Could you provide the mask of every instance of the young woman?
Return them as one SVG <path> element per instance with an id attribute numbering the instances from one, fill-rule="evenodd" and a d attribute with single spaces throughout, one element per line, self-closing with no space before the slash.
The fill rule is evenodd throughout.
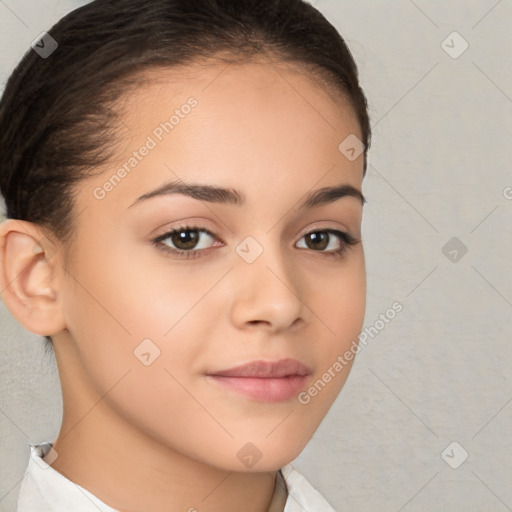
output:
<path id="1" fill-rule="evenodd" d="M 8 217 L 0 229 L 0 286 L 3 300 L 15 319 L 31 332 L 44 336 L 55 352 L 63 394 L 63 421 L 57 439 L 33 447 L 18 499 L 18 511 L 242 511 L 330 511 L 329 504 L 290 463 L 305 447 L 343 386 L 352 364 L 355 342 L 363 324 L 366 289 L 361 227 L 364 198 L 361 192 L 370 138 L 366 99 L 360 87 L 355 64 L 341 36 L 317 10 L 301 0 L 95 0 L 69 14 L 37 40 L 9 78 L 0 106 L 1 189 Z"/>

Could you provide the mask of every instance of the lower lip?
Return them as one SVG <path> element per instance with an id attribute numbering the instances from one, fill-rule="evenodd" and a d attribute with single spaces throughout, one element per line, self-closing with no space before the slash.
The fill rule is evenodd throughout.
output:
<path id="1" fill-rule="evenodd" d="M 254 399 L 265 402 L 276 402 L 285 401 L 297 396 L 304 387 L 308 378 L 308 375 L 302 376 L 296 375 L 278 378 L 231 377 L 208 375 L 208 378 L 227 388 L 242 394 L 249 396 Z"/>

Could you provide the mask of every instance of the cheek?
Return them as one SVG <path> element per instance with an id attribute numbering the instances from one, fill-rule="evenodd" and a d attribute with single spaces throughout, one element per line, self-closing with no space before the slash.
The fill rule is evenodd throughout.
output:
<path id="1" fill-rule="evenodd" d="M 364 255 L 362 247 L 358 246 L 356 251 L 347 262 L 339 271 L 324 275 L 321 289 L 317 288 L 318 292 L 315 294 L 314 305 L 322 322 L 320 322 L 326 346 L 325 354 L 332 354 L 332 350 L 341 350 L 355 338 L 361 331 L 364 318 L 366 303 L 366 277 Z"/>
<path id="2" fill-rule="evenodd" d="M 312 393 L 317 406 L 324 410 L 329 407 L 340 391 L 347 378 L 354 361 L 354 354 L 357 350 L 358 337 L 363 327 L 366 303 L 366 279 L 364 255 L 361 246 L 355 255 L 346 266 L 337 273 L 333 272 L 329 278 L 324 281 L 324 286 L 314 296 L 311 302 L 311 309 L 316 312 L 319 318 L 317 325 L 318 336 L 316 337 L 317 343 L 318 365 L 311 383 L 317 383 Z"/>
<path id="3" fill-rule="evenodd" d="M 190 279 L 176 272 L 167 275 L 164 282 L 161 274 L 157 280 L 151 272 L 123 272 L 124 262 L 117 259 L 115 265 L 92 265 L 75 273 L 76 282 L 87 283 L 87 287 L 72 286 L 66 298 L 68 327 L 77 351 L 74 367 L 83 387 L 94 402 L 103 397 L 98 403 L 114 422 L 121 419 L 167 446 L 179 446 L 181 451 L 199 457 L 207 451 L 201 440 L 205 437 L 205 428 L 215 429 L 216 425 L 208 427 L 205 423 L 208 419 L 201 404 L 205 399 L 198 395 L 200 403 L 191 398 L 196 382 L 191 380 L 205 339 L 205 330 L 215 322 L 205 316 L 209 308 L 193 307 L 208 290 L 206 279 L 196 280 L 195 286 L 191 285 Z M 195 315 L 199 312 L 204 323 L 200 324 Z M 135 270 L 136 265 L 132 259 L 130 267 Z M 195 440 L 191 449 L 191 439 Z"/>
<path id="4" fill-rule="evenodd" d="M 219 306 L 207 296 L 218 278 L 218 273 L 199 273 L 190 266 L 169 263 L 160 257 L 156 262 L 143 251 L 133 250 L 111 248 L 108 259 L 102 254 L 90 253 L 83 257 L 81 265 L 69 270 L 71 275 L 63 300 L 68 328 L 74 340 L 78 356 L 78 365 L 84 369 L 84 376 L 101 396 L 129 371 L 128 377 L 123 378 L 127 391 L 118 395 L 130 410 L 152 410 L 158 396 L 171 396 L 176 390 L 177 382 L 183 382 L 187 375 L 196 371 L 209 334 L 215 324 Z"/>
<path id="5" fill-rule="evenodd" d="M 111 250 L 108 260 L 103 255 L 90 253 L 82 259 L 83 263 L 70 270 L 63 302 L 68 329 L 73 337 L 80 363 L 85 369 L 98 392 L 102 393 L 127 371 L 145 369 L 148 362 L 167 363 L 173 362 L 170 367 L 174 366 L 179 359 L 184 366 L 194 357 L 198 349 L 190 340 L 194 338 L 179 330 L 193 311 L 194 305 L 207 290 L 197 282 L 191 287 L 190 280 L 175 269 L 165 272 L 161 268 L 159 275 L 133 252 Z M 140 376 L 143 382 L 148 375 Z"/>

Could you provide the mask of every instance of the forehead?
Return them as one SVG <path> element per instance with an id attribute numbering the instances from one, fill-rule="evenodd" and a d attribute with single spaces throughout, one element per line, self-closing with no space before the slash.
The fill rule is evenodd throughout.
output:
<path id="1" fill-rule="evenodd" d="M 109 194 L 109 199 L 116 197 L 124 204 L 149 189 L 166 181 L 178 179 L 257 191 L 272 185 L 273 193 L 302 194 L 336 166 L 323 185 L 338 184 L 343 181 L 359 188 L 362 180 L 362 157 L 351 163 L 339 151 L 338 146 L 347 136 L 354 134 L 361 139 L 360 128 L 352 109 L 342 94 L 324 86 L 303 70 L 271 61 L 236 64 L 218 62 L 154 70 L 142 76 L 144 84 L 128 92 L 117 105 L 120 118 L 117 156 L 94 181 L 89 188 L 102 183 L 114 171 L 133 159 L 133 153 L 151 140 L 152 148 L 134 167 L 129 176 Z M 291 178 L 297 187 L 289 187 Z"/>
<path id="2" fill-rule="evenodd" d="M 259 57 L 249 61 L 235 63 L 212 60 L 169 68 L 154 68 L 134 79 L 142 85 L 130 90 L 122 99 L 118 109 L 124 125 L 133 130 L 150 129 L 145 124 L 161 121 L 192 96 L 200 102 L 200 108 L 195 111 L 195 117 L 210 118 L 214 116 L 223 121 L 218 125 L 232 127 L 251 116 L 251 121 L 256 122 L 265 115 L 269 129 L 285 114 L 290 120 L 288 132 L 295 128 L 293 121 L 302 120 L 309 123 L 312 129 L 335 132 L 343 125 L 350 124 L 351 131 L 361 138 L 359 123 L 347 95 L 297 64 L 279 62 L 269 58 Z"/>
<path id="3" fill-rule="evenodd" d="M 174 86 L 174 91 L 193 88 L 204 93 L 209 89 L 208 93 L 215 92 L 210 89 L 214 82 L 221 82 L 224 90 L 242 89 L 251 86 L 258 88 L 272 86 L 276 91 L 279 85 L 286 92 L 301 95 L 301 90 L 314 89 L 317 96 L 321 95 L 338 105 L 345 107 L 351 106 L 347 94 L 327 81 L 326 70 L 314 72 L 311 65 L 296 62 L 280 60 L 270 54 L 250 57 L 246 59 L 230 57 L 228 54 L 224 60 L 221 55 L 217 57 L 197 58 L 189 63 L 166 67 L 156 66 L 131 75 L 130 83 L 144 85 L 130 92 L 131 99 L 140 100 L 146 97 L 151 90 L 160 87 L 168 88 Z M 212 87 L 215 91 L 220 92 L 219 87 Z"/>

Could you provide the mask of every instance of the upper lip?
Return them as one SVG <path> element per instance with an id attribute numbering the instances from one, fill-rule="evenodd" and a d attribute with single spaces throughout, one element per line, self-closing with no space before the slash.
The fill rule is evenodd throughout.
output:
<path id="1" fill-rule="evenodd" d="M 260 360 L 251 362 L 246 364 L 234 367 L 229 369 L 211 372 L 207 374 L 209 375 L 231 377 L 243 377 L 266 378 L 280 378 L 292 375 L 296 375 L 303 376 L 311 373 L 311 369 L 297 360 L 289 358 L 273 362 Z"/>

